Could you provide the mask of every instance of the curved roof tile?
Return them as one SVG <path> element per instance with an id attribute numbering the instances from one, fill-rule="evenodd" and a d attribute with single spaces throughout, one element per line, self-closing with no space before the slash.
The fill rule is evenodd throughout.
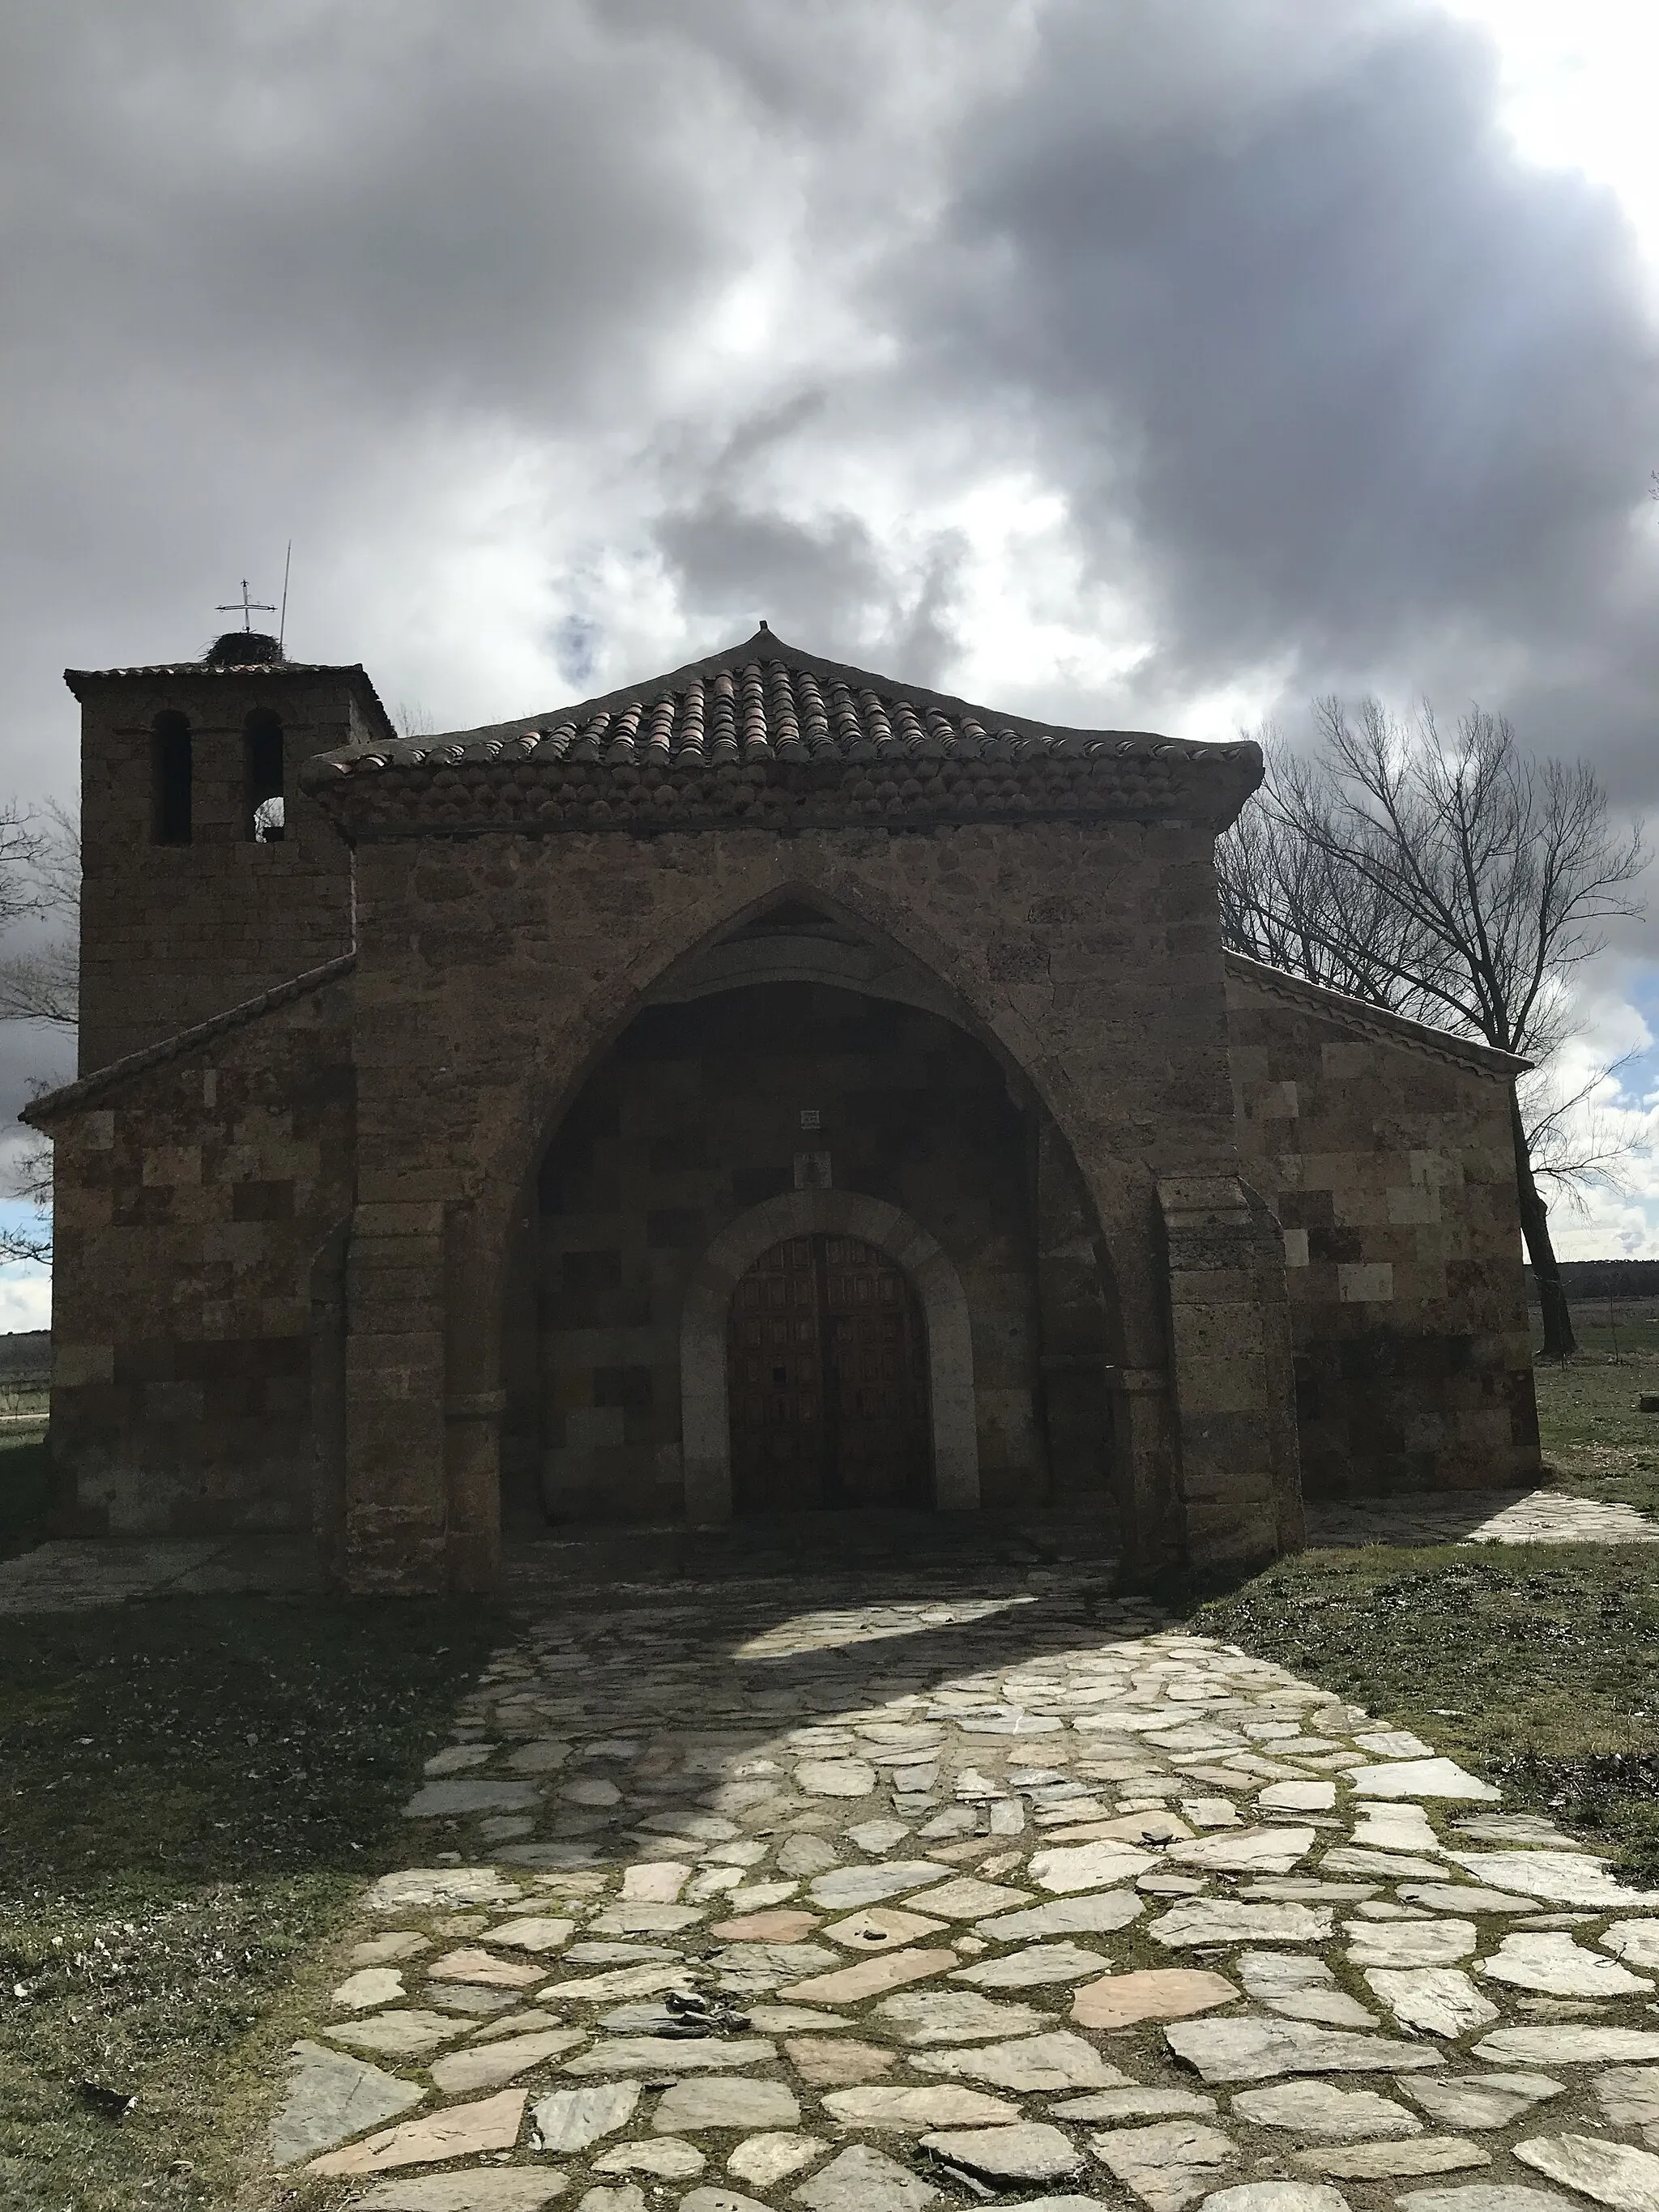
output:
<path id="1" fill-rule="evenodd" d="M 787 811 L 816 819 L 872 814 L 1097 811 L 1103 805 L 1152 816 L 1192 811 L 1228 820 L 1261 776 L 1260 750 L 1252 744 L 1193 744 L 1142 732 L 1091 731 L 1004 714 L 799 651 L 763 628 L 744 643 L 672 672 L 544 715 L 442 735 L 341 749 L 306 763 L 303 781 L 366 835 L 412 826 L 466 829 L 533 819 L 544 825 L 640 826 L 749 810 L 754 820 Z M 732 800 L 732 770 L 743 788 Z"/>

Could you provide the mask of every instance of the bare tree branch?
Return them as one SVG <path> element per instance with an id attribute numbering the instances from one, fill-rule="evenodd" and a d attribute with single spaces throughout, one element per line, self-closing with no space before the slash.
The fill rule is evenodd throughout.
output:
<path id="1" fill-rule="evenodd" d="M 28 902 L 17 912 L 52 916 L 58 926 L 54 935 L 35 950 L 0 958 L 0 1019 L 37 1020 L 70 1031 L 78 1026 L 79 939 L 81 858 L 78 824 L 55 801 L 27 825 L 30 842 L 27 854 L 20 854 L 18 867 L 27 875 Z M 0 887 L 4 885 L 7 855 L 0 822 Z M 0 923 L 6 920 L 3 888 L 0 889 Z"/>
<path id="2" fill-rule="evenodd" d="M 0 958 L 0 1019 L 40 1022 L 71 1033 L 78 1024 L 81 854 L 78 823 L 66 810 L 52 802 L 40 814 L 27 814 L 14 805 L 0 806 L 0 927 L 24 917 L 52 917 L 53 934 L 33 950 Z M 10 1193 L 31 1203 L 40 1227 L 0 1227 L 0 1262 L 49 1263 L 52 1256 L 52 1153 L 49 1139 L 33 1133 L 15 1158 L 9 1177 Z"/>
<path id="3" fill-rule="evenodd" d="M 1623 1195 L 1630 1188 L 1625 1164 L 1653 1139 L 1654 1115 L 1620 1109 L 1602 1097 L 1605 1088 L 1636 1056 L 1630 1054 L 1595 1067 L 1571 1090 L 1564 1089 L 1551 1068 L 1536 1069 L 1517 1085 L 1534 1175 L 1547 1183 L 1577 1212 L 1584 1212 L 1588 1190 L 1600 1189 Z"/>
<path id="4" fill-rule="evenodd" d="M 0 1264 L 20 1261 L 50 1264 L 52 1252 L 52 1221 L 53 1156 L 51 1140 L 40 1133 L 31 1131 L 12 1162 L 9 1180 L 11 1195 L 28 1200 L 39 1218 L 40 1227 L 9 1227 L 0 1224 Z M 37 1092 L 45 1086 L 36 1085 Z"/>
<path id="5" fill-rule="evenodd" d="M 73 939 L 66 938 L 52 943 L 36 953 L 15 955 L 0 961 L 0 1019 L 41 1020 L 55 1027 L 73 1030 L 78 1024 L 78 945 Z"/>

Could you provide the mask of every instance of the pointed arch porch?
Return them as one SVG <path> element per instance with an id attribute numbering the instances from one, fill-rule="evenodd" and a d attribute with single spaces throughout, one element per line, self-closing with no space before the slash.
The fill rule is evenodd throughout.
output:
<path id="1" fill-rule="evenodd" d="M 1114 1356 L 1143 1365 L 1163 1358 L 1162 1280 L 1152 1243 L 1157 1204 L 1154 1179 L 1144 1164 L 1089 1139 L 1104 1115 L 1133 1113 L 1133 1083 L 1121 1100 L 1121 1070 L 1109 1060 L 1091 1091 L 1044 1030 L 1051 990 L 1012 988 L 982 945 L 984 905 L 965 882 L 936 911 L 902 878 L 894 881 L 890 847 L 901 842 L 870 832 L 871 852 L 830 865 L 802 840 L 751 858 L 726 872 L 666 871 L 676 893 L 662 911 L 630 920 L 620 972 L 607 956 L 560 973 L 557 994 L 538 976 L 538 1012 L 516 1081 L 501 1094 L 501 1111 L 480 1124 L 472 1188 L 479 1249 L 495 1251 L 524 1205 L 549 1142 L 577 1096 L 656 991 L 720 940 L 774 906 L 799 898 L 892 951 L 937 985 L 953 1021 L 977 1040 L 1040 1104 L 1079 1163 L 1098 1225 L 1100 1264 L 1111 1273 L 1124 1338 Z M 497 1277 L 487 1287 L 498 1328 L 504 1286 Z"/>

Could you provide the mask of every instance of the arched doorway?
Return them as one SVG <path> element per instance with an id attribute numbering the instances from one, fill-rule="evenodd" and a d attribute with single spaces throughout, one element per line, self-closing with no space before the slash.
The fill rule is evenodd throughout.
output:
<path id="1" fill-rule="evenodd" d="M 763 1513 L 844 1506 L 916 1507 L 931 1502 L 927 1353 L 921 1304 L 902 1267 L 877 1247 L 853 1237 L 821 1233 L 783 1239 L 761 1254 L 735 1285 L 726 1339 L 733 1503 L 738 1513 Z"/>

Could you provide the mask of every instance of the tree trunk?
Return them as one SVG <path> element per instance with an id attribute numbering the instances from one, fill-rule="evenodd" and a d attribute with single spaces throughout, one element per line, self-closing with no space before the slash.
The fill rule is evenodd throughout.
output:
<path id="1" fill-rule="evenodd" d="M 1549 1357 L 1565 1358 L 1577 1350 L 1571 1319 L 1549 1231 L 1547 1205 L 1537 1188 L 1518 1101 L 1511 1087 L 1510 1110 L 1520 1212 L 1523 1236 L 1540 1297 L 1545 1353 Z"/>

